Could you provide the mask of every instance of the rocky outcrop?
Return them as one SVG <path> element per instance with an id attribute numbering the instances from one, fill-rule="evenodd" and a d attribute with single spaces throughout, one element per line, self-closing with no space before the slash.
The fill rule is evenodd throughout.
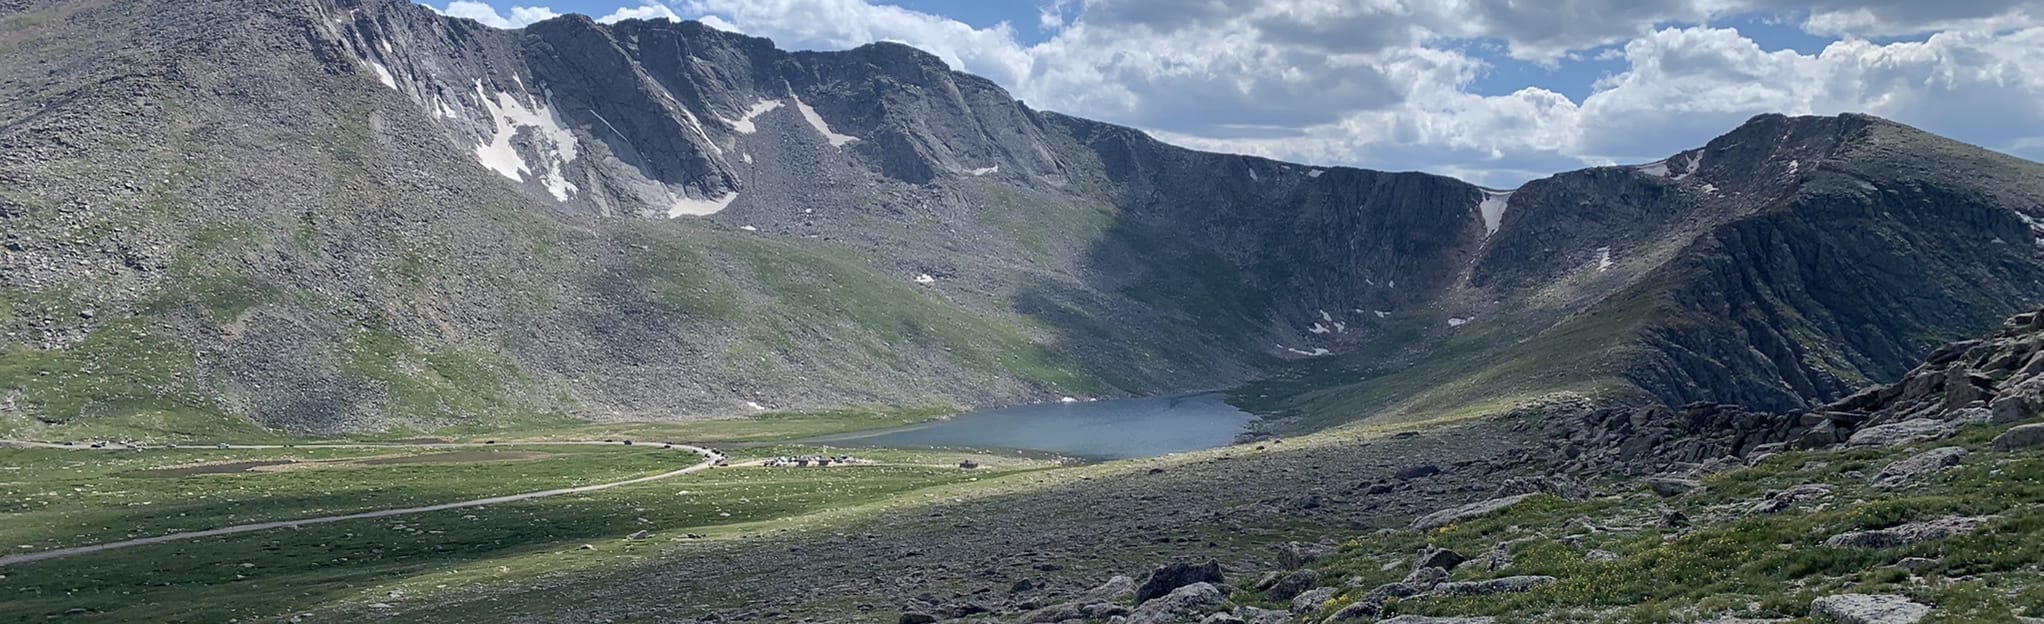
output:
<path id="1" fill-rule="evenodd" d="M 1898 595 L 1874 594 L 1840 594 L 1820 598 L 1812 602 L 1809 615 L 1817 620 L 1834 624 L 1912 624 L 1930 615 L 1931 608 Z"/>
<path id="2" fill-rule="evenodd" d="M 1872 549 L 1893 548 L 1939 540 L 1972 532 L 1993 519 L 1992 517 L 1952 517 L 1905 524 L 1883 529 L 1850 532 L 1837 535 L 1825 540 L 1824 545 L 1831 548 L 1860 549 Z"/>
<path id="3" fill-rule="evenodd" d="M 1161 597 L 1181 587 L 1197 583 L 1222 584 L 1224 580 L 1220 564 L 1211 560 L 1203 564 L 1194 564 L 1186 562 L 1172 562 L 1154 569 L 1136 586 L 1133 597 L 1137 605 Z"/>
<path id="4" fill-rule="evenodd" d="M 1969 454 L 1966 449 L 1959 447 L 1940 447 L 1891 463 L 1883 468 L 1874 478 L 1875 485 L 1882 487 L 1902 487 L 1958 465 Z"/>
<path id="5" fill-rule="evenodd" d="M 1991 443 L 1991 448 L 1996 451 L 2008 452 L 2038 448 L 2044 445 L 2044 424 L 2031 424 L 2014 427 L 1997 436 Z"/>
<path id="6" fill-rule="evenodd" d="M 1409 527 L 1415 530 L 1430 530 L 1482 517 L 1509 508 L 1540 496 L 1537 492 L 1481 501 L 1424 515 L 1414 520 Z"/>
<path id="7" fill-rule="evenodd" d="M 1141 602 L 1123 620 L 1128 624 L 1169 624 L 1198 617 L 1223 603 L 1225 599 L 1223 592 L 1212 583 L 1198 582 L 1175 588 L 1165 595 Z"/>

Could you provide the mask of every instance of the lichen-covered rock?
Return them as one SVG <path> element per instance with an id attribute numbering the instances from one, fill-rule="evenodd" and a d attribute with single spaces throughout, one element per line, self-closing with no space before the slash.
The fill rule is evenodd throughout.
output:
<path id="1" fill-rule="evenodd" d="M 1475 502 L 1465 505 L 1428 514 L 1417 519 L 1410 525 L 1413 530 L 1429 530 L 1493 514 L 1539 496 L 1537 492 Z"/>
<path id="2" fill-rule="evenodd" d="M 1875 477 L 1874 484 L 1879 487 L 1899 487 L 1911 484 L 1921 479 L 1958 465 L 1968 453 L 1966 449 L 1959 447 L 1940 447 L 1891 463 L 1882 469 Z"/>
<path id="3" fill-rule="evenodd" d="M 1126 616 L 1124 621 L 1128 624 L 1172 624 L 1220 606 L 1226 600 L 1223 592 L 1211 582 L 1196 582 L 1175 588 L 1167 594 L 1141 603 Z"/>
<path id="4" fill-rule="evenodd" d="M 1442 583 L 1434 588 L 1429 594 L 1445 596 L 1474 596 L 1510 593 L 1522 593 L 1550 585 L 1557 581 L 1553 576 L 1512 576 L 1482 581 L 1468 582 L 1452 582 Z"/>
<path id="5" fill-rule="evenodd" d="M 1836 548 L 1869 549 L 1892 548 L 1939 540 L 1972 532 L 1994 517 L 1952 517 L 1900 525 L 1884 529 L 1849 532 L 1833 536 L 1824 542 L 1827 547 Z"/>
<path id="6" fill-rule="evenodd" d="M 2007 452 L 2037 448 L 2044 445 L 2044 423 L 2016 426 L 2002 433 L 1991 441 L 1991 449 L 2000 452 Z"/>
<path id="7" fill-rule="evenodd" d="M 1172 562 L 1161 566 L 1151 571 L 1135 589 L 1133 599 L 1139 605 L 1151 600 L 1164 596 L 1181 587 L 1197 583 L 1219 584 L 1224 582 L 1223 574 L 1218 562 L 1210 560 L 1203 564 L 1194 564 L 1186 562 Z"/>
<path id="8" fill-rule="evenodd" d="M 1327 601 L 1337 593 L 1337 588 L 1323 587 L 1306 591 L 1293 598 L 1290 603 L 1291 612 L 1302 614 L 1318 612 Z"/>
<path id="9" fill-rule="evenodd" d="M 1273 601 L 1286 601 L 1313 587 L 1319 580 L 1319 575 L 1316 571 L 1308 569 L 1302 569 L 1289 573 L 1272 583 L 1265 591 L 1266 598 Z"/>
<path id="10" fill-rule="evenodd" d="M 1835 624 L 1912 624 L 1921 620 L 1931 612 L 1931 607 L 1913 601 L 1904 596 L 1875 594 L 1840 594 L 1820 598 L 1812 602 L 1809 615 L 1814 619 Z"/>

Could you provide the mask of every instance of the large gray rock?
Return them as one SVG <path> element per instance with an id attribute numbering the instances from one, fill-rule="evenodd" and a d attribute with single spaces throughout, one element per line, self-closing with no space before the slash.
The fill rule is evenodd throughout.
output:
<path id="1" fill-rule="evenodd" d="M 1315 570 L 1303 569 L 1289 573 L 1278 579 L 1265 590 L 1266 598 L 1273 601 L 1286 601 L 1313 587 L 1319 581 L 1319 575 Z"/>
<path id="2" fill-rule="evenodd" d="M 1452 582 L 1442 583 L 1429 592 L 1434 595 L 1449 596 L 1475 596 L 1526 592 L 1553 584 L 1557 580 L 1550 576 L 1514 576 L 1482 581 L 1468 582 Z"/>
<path id="3" fill-rule="evenodd" d="M 1900 525 L 1884 529 L 1850 532 L 1834 536 L 1823 542 L 1827 547 L 1836 548 L 1868 549 L 1893 548 L 1938 540 L 1973 532 L 1981 525 L 1994 518 L 1989 517 L 1953 517 Z"/>
<path id="4" fill-rule="evenodd" d="M 1165 595 L 1143 602 L 1128 614 L 1125 620 L 1126 624 L 1171 624 L 1219 607 L 1225 600 L 1225 594 L 1211 582 L 1197 582 L 1176 588 Z"/>
<path id="5" fill-rule="evenodd" d="M 1326 617 L 1326 622 L 1336 622 L 1366 620 L 1375 620 L 1382 612 L 1383 608 L 1381 602 L 1359 601 L 1345 606 Z"/>
<path id="6" fill-rule="evenodd" d="M 1318 612 L 1325 603 L 1337 593 L 1337 589 L 1330 587 L 1321 587 L 1304 592 L 1293 598 L 1290 603 L 1292 613 L 1304 614 Z"/>
<path id="7" fill-rule="evenodd" d="M 1278 547 L 1278 564 L 1287 569 L 1298 569 L 1332 554 L 1337 551 L 1337 546 L 1323 543 L 1290 542 Z"/>
<path id="8" fill-rule="evenodd" d="M 1773 514 L 1782 512 L 1800 504 L 1828 497 L 1834 488 L 1827 484 L 1800 484 L 1778 492 L 1749 509 L 1749 513 L 1760 514 Z"/>
<path id="9" fill-rule="evenodd" d="M 1882 448 L 1945 438 L 1956 432 L 1957 428 L 1952 422 L 1927 418 L 1918 418 L 1894 423 L 1871 426 L 1854 432 L 1846 441 L 1846 446 L 1858 448 Z"/>
<path id="10" fill-rule="evenodd" d="M 1921 620 L 1930 613 L 1931 608 L 1899 595 L 1857 594 L 1842 594 L 1819 598 L 1811 603 L 1810 616 L 1814 619 L 1840 624 L 1912 624 Z"/>
<path id="11" fill-rule="evenodd" d="M 1940 447 L 1892 463 L 1882 469 L 1873 480 L 1877 487 L 1899 487 L 1913 483 L 1921 479 L 1958 465 L 1968 453 L 1966 449 L 1959 447 Z"/>
<path id="12" fill-rule="evenodd" d="M 1132 598 L 1135 592 L 1136 585 L 1133 578 L 1122 575 L 1116 575 L 1101 585 L 1088 590 L 1080 595 L 1075 601 L 1088 603 L 1107 602 L 1114 602 Z"/>
<path id="13" fill-rule="evenodd" d="M 1417 519 L 1410 525 L 1413 530 L 1429 530 L 1478 518 L 1495 513 L 1532 499 L 1542 494 L 1536 493 L 1527 493 L 1518 495 L 1486 500 L 1428 514 Z"/>
<path id="14" fill-rule="evenodd" d="M 1449 549 L 1434 547 L 1430 547 L 1421 551 L 1413 566 L 1414 571 L 1429 568 L 1439 568 L 1445 570 L 1451 570 L 1469 558 Z"/>
<path id="15" fill-rule="evenodd" d="M 1646 484 L 1652 492 L 1661 497 L 1673 497 L 1682 495 L 1702 487 L 1701 483 L 1695 480 L 1689 479 L 1666 477 L 1655 477 L 1647 479 Z"/>
<path id="16" fill-rule="evenodd" d="M 2037 448 L 2044 445 L 2044 423 L 2015 426 L 1993 439 L 1990 447 L 1994 450 L 2000 452 L 2007 452 Z"/>
<path id="17" fill-rule="evenodd" d="M 2040 405 L 2044 405 L 2044 401 L 2028 392 L 2014 392 L 1998 397 L 1988 405 L 1992 416 L 1992 422 L 2000 424 L 2017 423 L 2031 418 L 2037 415 Z"/>
<path id="18" fill-rule="evenodd" d="M 1184 562 L 1172 562 L 1154 569 L 1135 589 L 1133 599 L 1139 605 L 1153 599 L 1162 597 L 1179 588 L 1197 583 L 1220 584 L 1224 582 L 1223 574 L 1217 561 L 1210 560 L 1203 564 L 1195 564 Z"/>

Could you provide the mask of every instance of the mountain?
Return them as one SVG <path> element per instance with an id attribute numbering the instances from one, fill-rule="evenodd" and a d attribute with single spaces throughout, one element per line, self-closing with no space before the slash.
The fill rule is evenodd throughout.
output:
<path id="1" fill-rule="evenodd" d="M 1894 380 L 1937 344 L 1981 330 L 2044 296 L 2035 220 L 2044 217 L 2044 168 L 1870 117 L 1758 118 L 1705 146 L 1650 165 L 1566 172 L 1505 193 L 1440 176 L 1305 165 L 1180 149 L 1126 128 L 1031 109 L 989 81 L 950 70 L 938 58 L 895 43 L 813 54 L 688 22 L 556 18 L 518 30 L 496 30 L 398 0 L 189 1 L 0 1 L 0 280 L 0 429 L 104 428 L 174 434 L 259 425 L 309 433 L 513 425 L 564 420 L 685 418 L 866 403 L 982 405 L 1246 385 L 1235 397 L 1296 427 L 1480 411 L 1565 390 L 1670 405 L 1705 399 L 1774 410 L 1837 398 L 1868 382 Z"/>

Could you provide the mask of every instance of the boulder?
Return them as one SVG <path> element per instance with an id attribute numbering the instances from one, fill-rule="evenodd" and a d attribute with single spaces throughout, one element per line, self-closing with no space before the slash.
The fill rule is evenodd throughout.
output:
<path id="1" fill-rule="evenodd" d="M 1920 621 L 1929 614 L 1931 608 L 1899 595 L 1863 594 L 1840 594 L 1820 598 L 1812 602 L 1809 616 L 1819 621 L 1837 624 L 1910 624 Z"/>
<path id="2" fill-rule="evenodd" d="M 1606 563 L 1616 561 L 1620 559 L 1619 555 L 1609 551 L 1598 549 L 1594 549 L 1585 553 L 1584 560 L 1591 563 Z"/>
<path id="3" fill-rule="evenodd" d="M 1896 461 L 1883 468 L 1873 481 L 1876 486 L 1889 488 L 1903 486 L 1958 465 L 1969 452 L 1962 447 L 1942 447 L 1920 453 L 1905 459 Z"/>
<path id="4" fill-rule="evenodd" d="M 1785 511 L 1797 505 L 1829 496 L 1834 487 L 1827 484 L 1800 484 L 1778 492 L 1749 509 L 1749 513 L 1758 514 L 1773 514 Z"/>
<path id="5" fill-rule="evenodd" d="M 1126 624 L 1172 624 L 1220 606 L 1225 600 L 1225 595 L 1215 584 L 1207 582 L 1196 582 L 1175 588 L 1165 595 L 1143 602 L 1125 616 Z"/>
<path id="6" fill-rule="evenodd" d="M 1898 561 L 1891 566 L 1912 572 L 1918 572 L 1935 566 L 1942 562 L 1940 559 L 1935 559 L 1920 557 L 1908 557 Z"/>
<path id="7" fill-rule="evenodd" d="M 1445 570 L 1453 569 L 1468 558 L 1454 551 L 1444 548 L 1430 547 L 1421 551 L 1413 566 L 1414 570 L 1429 568 L 1439 568 Z"/>
<path id="8" fill-rule="evenodd" d="M 2035 397 L 2024 394 L 2011 393 L 1997 398 L 1988 405 L 1992 416 L 1991 422 L 2002 424 L 2008 424 L 2020 422 L 2027 420 L 2035 416 L 2039 410 L 2041 402 Z"/>
<path id="9" fill-rule="evenodd" d="M 1290 603 L 1292 612 L 1301 614 L 1317 612 L 1321 609 L 1323 605 L 1337 593 L 1337 588 L 1323 587 L 1306 591 L 1293 598 Z"/>
<path id="10" fill-rule="evenodd" d="M 1845 440 L 1848 447 L 1865 448 L 1882 448 L 1945 438 L 1956 432 L 1956 426 L 1950 422 L 1927 418 L 1917 418 L 1898 422 L 1867 427 L 1854 432 Z"/>
<path id="11" fill-rule="evenodd" d="M 1237 616 L 1230 613 L 1213 613 L 1200 620 L 1200 624 L 1248 624 L 1245 620 Z"/>
<path id="12" fill-rule="evenodd" d="M 1450 582 L 1442 583 L 1434 588 L 1430 594 L 1445 596 L 1476 596 L 1528 592 L 1557 582 L 1554 576 L 1513 576 L 1483 581 L 1467 582 Z"/>
<path id="13" fill-rule="evenodd" d="M 1417 519 L 1411 525 L 1411 529 L 1425 531 L 1490 515 L 1539 496 L 1539 493 L 1528 493 L 1482 501 L 1428 514 Z"/>
<path id="14" fill-rule="evenodd" d="M 1447 570 L 1439 567 L 1427 567 L 1417 569 L 1408 574 L 1401 582 L 1419 587 L 1423 589 L 1430 589 L 1447 579 L 1449 575 Z"/>
<path id="15" fill-rule="evenodd" d="M 1309 569 L 1302 569 L 1290 573 L 1275 581 L 1265 592 L 1266 598 L 1273 601 L 1286 601 L 1313 587 L 1319 580 L 1319 573 Z"/>
<path id="16" fill-rule="evenodd" d="M 901 614 L 897 620 L 897 624 L 933 624 L 938 621 L 936 617 L 929 614 L 913 612 L 906 612 Z"/>
<path id="17" fill-rule="evenodd" d="M 1101 585 L 1088 590 L 1080 595 L 1075 601 L 1087 603 L 1106 602 L 1115 602 L 1132 598 L 1135 591 L 1135 582 L 1130 576 L 1116 575 Z"/>
<path id="18" fill-rule="evenodd" d="M 2044 423 L 2016 426 L 2002 433 L 1991 441 L 1991 449 L 2000 452 L 2010 452 L 2037 448 L 2044 445 Z"/>
<path id="19" fill-rule="evenodd" d="M 1338 549 L 1335 545 L 1319 543 L 1289 542 L 1278 547 L 1278 562 L 1284 569 L 1298 569 L 1333 554 Z"/>
<path id="20" fill-rule="evenodd" d="M 1224 581 L 1220 566 L 1217 561 L 1210 560 L 1203 564 L 1194 564 L 1183 562 L 1172 562 L 1156 568 L 1134 589 L 1134 602 L 1139 605 L 1151 600 L 1162 597 L 1181 587 L 1198 583 L 1222 584 Z"/>
<path id="21" fill-rule="evenodd" d="M 1824 542 L 1825 546 L 1832 548 L 1874 549 L 1899 547 L 1943 539 L 1972 532 L 1994 517 L 1951 517 L 1900 525 L 1884 529 L 1849 532 L 1833 536 Z"/>
<path id="22" fill-rule="evenodd" d="M 1654 477 L 1646 480 L 1648 488 L 1657 495 L 1663 497 L 1672 497 L 1679 496 L 1703 487 L 1700 482 L 1690 479 L 1666 477 Z"/>
<path id="23" fill-rule="evenodd" d="M 1673 508 L 1663 507 L 1658 510 L 1657 527 L 1661 529 L 1670 530 L 1688 527 L 1691 522 L 1687 515 L 1679 510 Z"/>
<path id="24" fill-rule="evenodd" d="M 1383 607 L 1381 602 L 1359 601 L 1345 606 L 1327 617 L 1326 622 L 1370 620 L 1374 621 L 1382 612 Z"/>

